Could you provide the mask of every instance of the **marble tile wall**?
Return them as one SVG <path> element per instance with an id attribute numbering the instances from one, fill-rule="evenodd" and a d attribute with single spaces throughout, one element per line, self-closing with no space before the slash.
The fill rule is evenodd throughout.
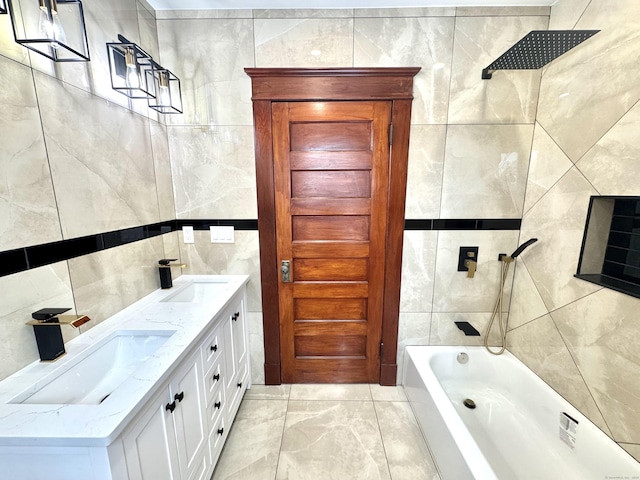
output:
<path id="1" fill-rule="evenodd" d="M 500 72 L 489 82 L 481 80 L 482 68 L 532 29 L 546 29 L 550 8 L 446 8 L 293 10 L 224 10 L 157 12 L 157 24 L 161 61 L 176 65 L 175 72 L 182 80 L 185 114 L 172 116 L 167 125 L 177 218 L 256 218 L 255 178 L 249 77 L 242 71 L 246 67 L 364 67 L 421 66 L 422 70 L 415 78 L 412 118 L 406 219 L 463 218 L 521 218 L 523 211 L 541 72 Z M 512 231 L 406 231 L 405 236 L 398 362 L 401 366 L 405 344 L 455 344 L 480 343 L 479 337 L 466 337 L 453 325 L 456 320 L 469 321 L 481 330 L 486 328 L 499 287 L 499 253 L 509 253 L 517 247 L 518 234 Z M 211 244 L 207 232 L 196 232 L 195 244 L 180 244 L 182 260 L 188 264 L 187 273 L 250 273 L 249 302 L 254 384 L 264 381 L 261 363 L 263 357 L 257 233 L 236 232 L 236 245 Z M 480 267 L 474 280 L 457 271 L 457 252 L 460 246 L 480 246 Z M 504 301 L 508 305 L 511 281 L 510 276 Z"/>
<path id="2" fill-rule="evenodd" d="M 560 0 L 551 10 L 550 29 L 601 29 L 592 39 L 552 63 L 543 71 L 526 193 L 521 239 L 536 235 L 541 241 L 522 255 L 516 269 L 510 313 L 510 350 L 636 458 L 640 461 L 640 392 L 637 379 L 640 375 L 640 361 L 635 340 L 640 334 L 637 316 L 640 300 L 575 278 L 590 195 L 640 195 L 638 172 L 640 168 L 638 130 L 640 83 L 634 72 L 640 56 L 640 5 L 632 0 L 616 2 L 615 6 L 605 0 Z"/>
<path id="3" fill-rule="evenodd" d="M 9 15 L 0 15 L 0 251 L 52 242 L 176 218 L 166 127 L 143 100 L 132 101 L 111 89 L 105 42 L 116 41 L 119 32 L 156 56 L 159 52 L 154 11 L 144 2 L 121 0 L 110 2 L 85 0 L 83 4 L 91 56 L 89 64 L 56 64 L 14 42 Z M 85 330 L 160 286 L 154 263 L 168 254 L 180 255 L 176 234 L 148 240 L 0 278 L 1 287 L 0 316 L 5 327 L 0 330 L 0 337 L 6 349 L 0 377 L 4 378 L 38 357 L 31 327 L 24 325 L 34 311 L 44 307 L 66 306 L 93 319 L 79 330 Z M 64 329 L 66 340 L 80 332 Z"/>

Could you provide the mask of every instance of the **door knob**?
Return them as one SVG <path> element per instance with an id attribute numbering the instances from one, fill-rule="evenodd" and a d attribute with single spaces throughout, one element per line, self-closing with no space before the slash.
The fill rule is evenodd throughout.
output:
<path id="1" fill-rule="evenodd" d="M 288 260 L 284 260 L 281 262 L 281 266 L 282 282 L 286 283 L 290 282 L 290 261 Z"/>

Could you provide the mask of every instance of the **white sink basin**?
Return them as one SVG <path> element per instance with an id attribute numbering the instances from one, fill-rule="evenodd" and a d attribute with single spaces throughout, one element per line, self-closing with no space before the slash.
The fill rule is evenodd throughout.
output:
<path id="1" fill-rule="evenodd" d="M 132 331 L 122 330 L 115 332 L 79 355 L 70 368 L 66 368 L 62 373 L 54 372 L 43 379 L 37 384 L 13 399 L 10 403 L 43 404 L 100 404 L 119 386 L 172 335 L 176 331 L 146 331 Z"/>
<path id="2" fill-rule="evenodd" d="M 199 303 L 215 297 L 219 295 L 229 288 L 229 282 L 192 282 L 185 287 L 178 290 L 162 300 L 162 302 L 176 302 Z"/>

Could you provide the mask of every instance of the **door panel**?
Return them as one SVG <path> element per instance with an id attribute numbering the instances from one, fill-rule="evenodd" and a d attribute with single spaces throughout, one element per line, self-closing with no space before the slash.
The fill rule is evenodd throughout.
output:
<path id="1" fill-rule="evenodd" d="M 311 320 L 366 320 L 366 299 L 362 298 L 350 299 L 339 298 L 311 299 L 300 298 L 295 300 L 295 307 L 294 316 L 298 321 Z"/>
<path id="2" fill-rule="evenodd" d="M 322 121 L 318 123 L 293 123 L 290 128 L 291 142 L 291 152 L 300 151 L 304 152 L 317 151 L 366 151 L 370 150 L 371 128 L 370 122 Z"/>
<path id="3" fill-rule="evenodd" d="M 290 261 L 290 282 L 279 281 L 280 338 L 283 382 L 378 382 L 380 366 L 379 350 L 381 334 L 389 170 L 389 144 L 388 137 L 391 103 L 384 101 L 283 103 L 272 103 L 275 197 L 278 261 Z"/>
<path id="4" fill-rule="evenodd" d="M 293 265 L 294 281 L 366 281 L 368 277 L 368 261 L 365 259 L 306 259 L 302 258 L 300 259 L 295 259 Z"/>
<path id="5" fill-rule="evenodd" d="M 371 192 L 371 184 L 370 173 L 367 171 L 324 171 L 312 170 L 310 171 L 292 171 L 291 176 L 291 180 L 292 198 L 299 199 L 309 197 L 332 197 L 347 198 L 351 197 L 360 198 L 370 198 Z"/>
<path id="6" fill-rule="evenodd" d="M 345 241 L 357 240 L 365 241 L 370 239 L 370 217 L 366 216 L 335 216 L 296 216 L 292 218 L 292 239 L 294 242 L 299 241 L 313 241 L 334 240 Z"/>

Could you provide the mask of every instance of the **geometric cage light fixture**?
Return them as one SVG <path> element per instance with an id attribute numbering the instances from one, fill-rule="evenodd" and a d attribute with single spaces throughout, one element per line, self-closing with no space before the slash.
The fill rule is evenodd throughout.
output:
<path id="1" fill-rule="evenodd" d="M 151 67 L 152 57 L 136 44 L 127 40 L 123 35 L 118 35 L 119 43 L 106 43 L 107 50 L 112 88 L 130 98 L 144 98 L 146 99 L 155 98 L 156 94 L 154 89 L 155 85 L 151 77 Z"/>
<path id="2" fill-rule="evenodd" d="M 123 35 L 118 35 L 119 42 L 106 43 L 108 53 L 111 81 L 113 89 L 132 99 L 147 99 L 149 107 L 163 114 L 177 114 L 182 113 L 182 105 L 180 81 L 172 72 L 161 66 L 147 53 L 136 44 L 127 40 Z"/>
<path id="3" fill-rule="evenodd" d="M 11 19 L 15 41 L 23 46 L 44 56 L 56 62 L 85 62 L 90 60 L 89 50 L 85 25 L 83 8 L 80 0 L 6 0 Z"/>
<path id="4" fill-rule="evenodd" d="M 183 112 L 181 93 L 180 80 L 170 71 L 152 61 L 151 75 L 151 79 L 154 85 L 154 89 L 156 93 L 156 97 L 148 100 L 149 107 L 163 114 L 179 114 Z"/>

